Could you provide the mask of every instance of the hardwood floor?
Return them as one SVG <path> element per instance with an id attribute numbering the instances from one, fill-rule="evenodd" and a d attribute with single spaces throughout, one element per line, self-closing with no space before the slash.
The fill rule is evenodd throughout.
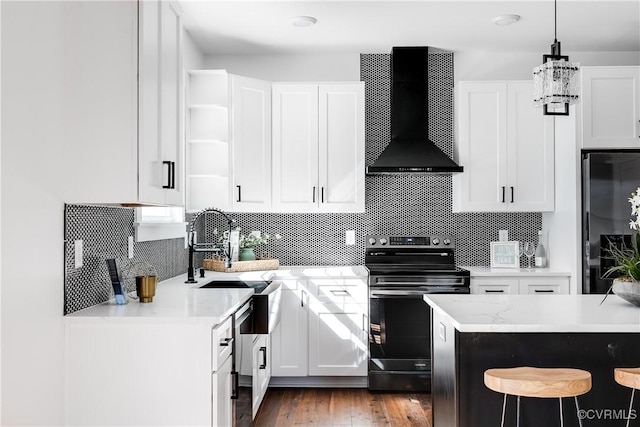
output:
<path id="1" fill-rule="evenodd" d="M 413 393 L 371 393 L 366 389 L 269 388 L 255 422 L 255 427 L 298 426 L 347 426 L 358 427 L 391 426 L 424 426 L 431 427 L 431 399 L 429 394 Z"/>

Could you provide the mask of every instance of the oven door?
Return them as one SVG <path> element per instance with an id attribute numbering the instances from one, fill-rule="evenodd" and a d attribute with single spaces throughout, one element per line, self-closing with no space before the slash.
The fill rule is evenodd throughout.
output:
<path id="1" fill-rule="evenodd" d="M 423 300 L 424 294 L 451 293 L 469 293 L 468 280 L 464 277 L 438 277 L 428 278 L 424 276 L 370 276 L 369 308 L 370 314 L 369 353 L 369 390 L 380 390 L 430 391 L 431 377 L 431 344 L 430 307 Z"/>

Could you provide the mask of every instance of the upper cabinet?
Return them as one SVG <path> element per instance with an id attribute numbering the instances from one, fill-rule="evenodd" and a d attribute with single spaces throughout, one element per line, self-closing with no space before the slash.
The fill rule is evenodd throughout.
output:
<path id="1" fill-rule="evenodd" d="M 580 105 L 582 113 L 582 147 L 586 149 L 613 148 L 640 148 L 640 67 L 634 66 L 604 66 L 602 67 L 585 67 L 581 68 L 582 88 L 582 99 Z"/>
<path id="2" fill-rule="evenodd" d="M 139 201 L 143 203 L 179 206 L 184 205 L 184 169 L 181 114 L 182 110 L 182 34 L 181 11 L 176 3 L 164 1 L 141 1 L 139 5 L 139 77 L 138 96 L 139 100 L 138 149 L 139 177 Z"/>
<path id="3" fill-rule="evenodd" d="M 279 212 L 361 212 L 365 210 L 364 197 L 364 82 L 351 83 L 320 84 L 278 83 L 272 86 L 273 108 L 273 210 Z"/>
<path id="4" fill-rule="evenodd" d="M 176 3 L 161 1 L 128 2 L 106 2 L 70 3 L 66 5 L 65 44 L 65 80 L 69 82 L 65 89 L 66 105 L 62 114 L 66 135 L 64 154 L 67 162 L 64 193 L 65 201 L 71 203 L 112 203 L 158 205 L 183 205 L 182 107 L 182 35 L 181 12 Z"/>
<path id="5" fill-rule="evenodd" d="M 453 212 L 531 212 L 554 211 L 554 123 L 552 117 L 543 115 L 541 109 L 533 108 L 532 81 L 498 81 L 493 82 L 459 82 L 458 87 L 458 104 L 457 109 L 459 162 L 465 168 L 463 173 L 453 175 Z"/>
<path id="6" fill-rule="evenodd" d="M 194 70 L 187 73 L 187 211 L 196 211 L 212 206 L 223 210 L 256 212 L 269 211 L 271 203 L 271 86 L 269 82 L 229 74 L 223 70 Z"/>
<path id="7" fill-rule="evenodd" d="M 235 212 L 363 212 L 365 208 L 364 199 L 364 83 L 271 83 L 255 79 L 228 74 L 223 70 L 198 70 L 188 72 L 187 127 L 187 211 L 195 211 L 211 206 Z"/>

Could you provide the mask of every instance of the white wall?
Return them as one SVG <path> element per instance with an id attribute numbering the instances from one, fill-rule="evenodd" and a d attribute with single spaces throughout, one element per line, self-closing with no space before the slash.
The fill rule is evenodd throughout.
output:
<path id="1" fill-rule="evenodd" d="M 205 69 L 225 69 L 230 73 L 274 82 L 297 81 L 360 81 L 360 56 L 357 52 L 352 54 L 293 55 L 210 55 L 205 57 Z"/>
<path id="2" fill-rule="evenodd" d="M 185 31 L 183 35 L 183 67 L 185 70 L 198 69 L 202 69 L 204 66 L 204 56 L 195 43 L 189 33 Z"/>
<path id="3" fill-rule="evenodd" d="M 63 351 L 64 339 L 62 322 L 63 304 L 63 201 L 60 194 L 60 169 L 63 165 L 60 148 L 64 137 L 61 105 L 64 98 L 63 59 L 63 4 L 56 2 L 4 2 L 0 3 L 2 10 L 1 36 L 2 46 L 2 121 L 1 192 L 2 196 L 1 229 L 2 272 L 1 323 L 2 425 L 63 425 Z"/>
<path id="4" fill-rule="evenodd" d="M 454 52 L 454 81 L 493 80 L 531 80 L 533 68 L 542 63 L 542 55 L 550 53 L 550 51 L 542 51 L 538 52 Z M 569 56 L 570 61 L 577 62 L 582 66 L 611 65 L 640 65 L 640 53 L 636 52 L 563 52 L 562 53 Z"/>
<path id="5" fill-rule="evenodd" d="M 225 69 L 231 73 L 272 81 L 360 81 L 360 59 L 358 53 L 348 54 L 297 55 L 209 55 L 204 57 L 204 69 Z M 454 81 L 479 80 L 531 80 L 532 70 L 542 62 L 542 55 L 550 52 L 487 52 L 454 52 Z M 570 56 L 570 61 L 577 62 L 584 66 L 605 65 L 640 65 L 640 54 L 636 52 L 567 52 L 562 53 Z"/>

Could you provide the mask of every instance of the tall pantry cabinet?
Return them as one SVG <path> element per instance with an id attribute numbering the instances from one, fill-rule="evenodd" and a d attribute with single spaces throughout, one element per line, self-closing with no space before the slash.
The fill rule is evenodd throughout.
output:
<path id="1" fill-rule="evenodd" d="M 155 205 L 183 205 L 183 198 L 182 109 L 182 33 L 181 10 L 177 3 L 165 1 L 121 1 L 115 2 L 68 2 L 65 6 L 65 81 L 65 119 L 63 124 L 66 135 L 64 201 L 72 203 L 113 203 Z"/>

